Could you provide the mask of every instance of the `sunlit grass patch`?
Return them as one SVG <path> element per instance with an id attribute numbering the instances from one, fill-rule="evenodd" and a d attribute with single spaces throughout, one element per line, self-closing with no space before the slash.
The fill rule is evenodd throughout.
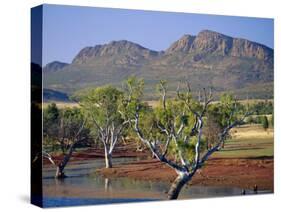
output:
<path id="1" fill-rule="evenodd" d="M 215 153 L 214 157 L 233 158 L 251 158 L 269 156 L 273 156 L 274 152 L 274 132 L 271 128 L 266 131 L 259 125 L 245 125 L 236 128 L 232 130 L 232 138 L 228 141 L 226 141 L 224 148 L 220 151 Z"/>

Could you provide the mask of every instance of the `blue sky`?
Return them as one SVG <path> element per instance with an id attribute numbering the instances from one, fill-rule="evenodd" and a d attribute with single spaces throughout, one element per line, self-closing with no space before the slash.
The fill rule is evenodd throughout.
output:
<path id="1" fill-rule="evenodd" d="M 154 50 L 165 50 L 170 44 L 186 34 L 190 34 L 195 35 L 202 30 L 207 29 L 216 31 L 230 36 L 243 38 L 258 42 L 273 48 L 274 44 L 274 26 L 273 19 L 210 15 L 148 11 L 100 8 L 52 5 L 44 5 L 43 14 L 43 65 L 56 60 L 64 62 L 71 62 L 75 55 L 84 47 L 107 43 L 113 40 L 128 40 Z"/>

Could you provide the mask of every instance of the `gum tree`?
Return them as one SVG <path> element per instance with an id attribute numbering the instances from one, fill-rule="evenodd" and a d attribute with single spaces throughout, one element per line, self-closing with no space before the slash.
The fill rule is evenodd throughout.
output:
<path id="1" fill-rule="evenodd" d="M 91 130 L 91 135 L 99 142 L 103 145 L 104 149 L 105 164 L 106 168 L 112 168 L 112 154 L 115 147 L 118 142 L 123 134 L 125 129 L 129 122 L 123 119 L 119 111 L 119 105 L 122 99 L 122 92 L 115 88 L 110 86 L 104 86 L 106 87 L 101 87 L 90 90 L 87 94 L 82 97 L 80 103 L 84 114 L 87 119 L 87 125 L 89 125 Z"/>
<path id="2" fill-rule="evenodd" d="M 43 131 L 43 144 L 44 150 L 42 154 L 43 157 L 48 159 L 51 163 L 57 167 L 55 178 L 65 178 L 66 176 L 64 170 L 70 159 L 76 147 L 80 144 L 87 141 L 89 132 L 85 127 L 85 120 L 79 108 L 68 108 L 59 110 L 56 105 L 53 103 L 43 111 L 43 124 L 44 122 Z M 60 152 L 63 158 L 55 160 L 51 152 Z"/>
<path id="3" fill-rule="evenodd" d="M 126 86 L 128 91 L 124 97 L 127 103 L 124 107 L 127 108 L 127 115 L 130 122 L 139 139 L 147 146 L 157 159 L 171 168 L 177 173 L 177 177 L 172 184 L 168 193 L 168 199 L 177 199 L 182 188 L 191 180 L 194 175 L 203 165 L 213 153 L 221 149 L 226 138 L 232 128 L 242 123 L 248 113 L 238 118 L 236 111 L 235 104 L 231 104 L 233 107 L 227 113 L 232 116 L 224 120 L 225 125 L 220 132 L 216 135 L 217 139 L 210 149 L 206 149 L 204 143 L 203 130 L 206 119 L 205 115 L 212 100 L 212 93 L 203 89 L 203 101 L 195 100 L 192 96 L 189 85 L 187 83 L 183 92 L 179 85 L 177 92 L 177 98 L 167 100 L 167 87 L 165 81 L 161 81 L 158 87 L 160 97 L 159 106 L 154 109 L 153 118 L 150 125 L 143 126 L 142 121 L 146 114 L 143 111 L 143 104 L 141 100 L 142 96 L 142 87 L 143 81 L 139 81 L 135 79 L 128 81 Z"/>

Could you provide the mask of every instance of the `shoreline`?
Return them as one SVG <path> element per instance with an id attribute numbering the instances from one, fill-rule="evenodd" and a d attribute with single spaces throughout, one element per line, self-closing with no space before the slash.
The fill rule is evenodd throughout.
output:
<path id="1" fill-rule="evenodd" d="M 252 189 L 256 184 L 260 190 L 267 190 L 274 191 L 274 156 L 235 158 L 222 158 L 212 156 L 206 163 L 194 176 L 192 180 L 187 185 L 212 186 L 218 186 L 235 187 L 243 189 Z M 113 153 L 113 158 L 125 157 L 123 158 L 133 158 L 131 157 L 139 158 L 140 160 L 118 165 L 113 164 L 113 168 L 108 169 L 104 168 L 98 168 L 95 172 L 106 178 L 116 178 L 125 177 L 137 180 L 154 181 L 173 182 L 177 175 L 175 171 L 166 165 L 161 163 L 156 159 L 147 159 L 151 157 L 147 151 L 141 152 L 136 152 L 131 149 L 127 150 L 121 148 Z M 69 163 L 71 164 L 82 161 L 99 159 L 103 158 L 103 150 L 93 151 L 89 149 L 82 152 L 75 152 Z M 44 158 L 44 167 L 48 167 L 53 166 Z M 61 156 L 55 156 L 55 160 L 61 159 Z"/>
<path id="2" fill-rule="evenodd" d="M 248 158 L 233 158 L 231 159 L 211 158 L 202 169 L 198 170 L 188 185 L 209 186 L 216 186 L 235 187 L 243 189 L 252 189 L 256 184 L 259 190 L 265 190 L 274 191 L 273 172 L 274 161 L 273 157 L 267 157 L 262 159 Z M 137 180 L 173 182 L 177 175 L 176 175 L 175 171 L 155 159 L 151 160 L 143 160 L 135 162 L 131 162 L 128 164 L 117 165 L 110 169 L 102 168 L 97 170 L 96 172 L 107 178 L 116 178 L 125 177 Z"/>

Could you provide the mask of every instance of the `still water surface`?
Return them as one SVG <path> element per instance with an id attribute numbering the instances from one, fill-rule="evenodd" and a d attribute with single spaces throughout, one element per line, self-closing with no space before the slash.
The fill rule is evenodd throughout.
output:
<path id="1" fill-rule="evenodd" d="M 55 171 L 54 167 L 44 168 L 43 173 L 43 203 L 44 207 L 70 206 L 79 205 L 102 204 L 112 203 L 135 202 L 145 201 L 164 200 L 166 197 L 170 184 L 166 182 L 144 181 L 127 178 L 113 178 L 111 179 L 105 178 L 95 173 L 96 169 L 104 166 L 104 159 L 96 159 L 94 160 L 80 161 L 69 165 L 66 169 L 65 172 L 68 177 L 62 181 L 54 179 Z M 201 198 L 227 196 L 240 195 L 242 190 L 238 188 L 224 187 L 189 186 L 188 188 L 184 188 L 181 192 L 179 199 L 184 199 Z M 127 163 L 138 160 L 137 158 L 114 158 L 114 165 Z"/>

